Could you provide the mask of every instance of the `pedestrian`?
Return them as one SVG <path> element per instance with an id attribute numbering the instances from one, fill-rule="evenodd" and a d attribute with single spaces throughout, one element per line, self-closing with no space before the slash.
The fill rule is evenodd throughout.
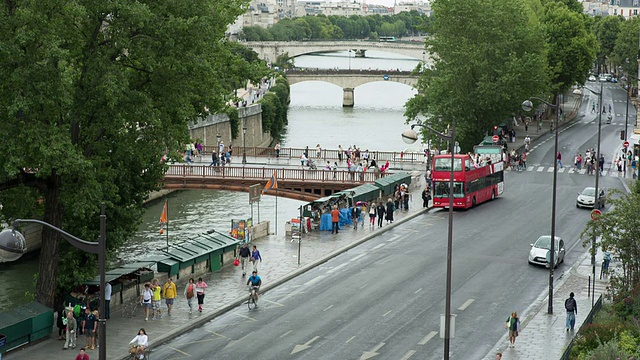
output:
<path id="1" fill-rule="evenodd" d="M 112 292 L 112 285 L 108 282 L 106 282 L 105 287 L 105 292 L 104 296 L 105 300 L 105 307 L 104 311 L 105 319 L 110 319 L 110 303 Z"/>
<path id="2" fill-rule="evenodd" d="M 563 168 L 562 161 L 562 155 L 560 151 L 558 151 L 557 154 L 556 158 L 557 160 L 557 165 L 561 168 Z"/>
<path id="3" fill-rule="evenodd" d="M 231 149 L 230 147 L 229 149 L 225 154 L 225 162 L 226 164 L 230 164 L 231 162 L 231 156 L 232 154 L 230 149 Z"/>
<path id="4" fill-rule="evenodd" d="M 258 264 L 263 261 L 262 260 L 260 252 L 257 248 L 258 247 L 254 245 L 251 254 L 251 260 L 253 264 L 253 271 L 256 272 L 258 271 Z M 302 223 L 301 225 L 301 231 L 302 229 Z"/>
<path id="5" fill-rule="evenodd" d="M 317 158 L 321 158 L 322 150 L 322 149 L 319 143 L 316 146 L 316 156 Z"/>
<path id="6" fill-rule="evenodd" d="M 337 234 L 339 229 L 339 211 L 336 205 L 334 205 L 332 211 L 331 210 L 332 224 L 332 234 Z"/>
<path id="7" fill-rule="evenodd" d="M 404 202 L 404 211 L 409 210 L 409 205 L 410 195 L 406 188 L 402 188 L 405 190 L 401 190 L 402 198 L 402 199 Z"/>
<path id="8" fill-rule="evenodd" d="M 158 319 L 162 318 L 161 309 L 161 299 L 162 299 L 161 295 L 162 289 L 159 283 L 158 279 L 153 279 L 152 284 L 150 287 L 153 293 L 152 300 L 152 320 Z"/>
<path id="9" fill-rule="evenodd" d="M 97 330 L 95 324 L 97 320 L 96 316 L 91 312 L 90 308 L 86 307 L 85 310 L 85 316 L 82 324 L 83 332 L 86 338 L 86 344 L 85 348 L 93 350 L 95 349 L 96 332 Z"/>
<path id="10" fill-rule="evenodd" d="M 305 154 L 304 152 L 300 157 L 301 165 L 302 166 L 304 167 L 306 164 L 308 160 L 308 159 Z"/>
<path id="11" fill-rule="evenodd" d="M 90 359 L 89 355 L 85 353 L 85 348 L 81 348 L 78 355 L 75 358 L 75 360 L 90 360 Z"/>
<path id="12" fill-rule="evenodd" d="M 63 334 L 65 334 L 65 319 L 66 317 L 64 311 L 64 306 L 65 305 L 61 304 L 58 306 L 56 323 L 58 330 L 58 340 L 64 340 Z"/>
<path id="13" fill-rule="evenodd" d="M 617 161 L 617 169 L 620 177 L 621 173 L 622 175 L 623 169 L 623 161 L 621 157 L 619 157 Z"/>
<path id="14" fill-rule="evenodd" d="M 63 349 L 74 348 L 76 347 L 76 337 L 77 323 L 73 315 L 72 311 L 68 311 L 64 320 L 66 320 L 66 340 Z"/>
<path id="15" fill-rule="evenodd" d="M 150 284 L 146 283 L 142 292 L 140 296 L 140 303 L 144 306 L 145 312 L 145 321 L 148 321 L 149 317 L 149 314 L 152 307 L 153 292 L 150 287 Z"/>
<path id="16" fill-rule="evenodd" d="M 189 308 L 189 314 L 192 314 L 193 303 L 193 299 L 195 296 L 195 283 L 193 278 L 189 278 L 188 282 L 185 286 L 183 294 L 186 298 L 187 300 L 187 304 Z"/>
<path id="17" fill-rule="evenodd" d="M 604 155 L 601 155 L 598 161 L 599 171 L 600 171 L 600 175 L 602 175 L 604 168 L 605 158 L 604 160 Z"/>
<path id="18" fill-rule="evenodd" d="M 427 208 L 429 205 L 429 201 L 431 198 L 430 190 L 428 186 L 428 184 L 423 191 L 422 194 L 423 204 L 423 208 Z"/>
<path id="19" fill-rule="evenodd" d="M 211 160 L 212 160 L 209 166 L 217 166 L 218 164 L 218 155 L 216 151 L 214 150 L 213 149 L 211 156 Z"/>
<path id="20" fill-rule="evenodd" d="M 370 207 L 369 210 L 369 214 L 370 226 L 372 229 L 375 225 L 376 216 L 377 210 L 375 202 L 372 202 Z"/>
<path id="21" fill-rule="evenodd" d="M 353 226 L 354 224 L 354 229 L 357 230 L 358 222 L 359 222 L 359 218 L 361 214 L 361 210 L 360 207 L 356 206 L 354 206 L 351 211 Z"/>
<path id="22" fill-rule="evenodd" d="M 394 203 L 392 199 L 390 198 L 389 198 L 386 205 L 386 216 L 385 218 L 387 222 L 387 224 L 389 223 L 393 223 L 394 218 L 393 215 L 394 212 L 396 208 Z"/>
<path id="23" fill-rule="evenodd" d="M 516 336 L 517 337 L 520 330 L 520 320 L 515 311 L 514 311 L 509 318 L 508 317 L 505 323 L 505 328 L 508 329 L 509 333 L 509 340 L 510 344 L 509 347 L 515 347 Z"/>
<path id="24" fill-rule="evenodd" d="M 276 144 L 274 148 L 275 152 L 277 158 L 279 158 L 280 154 L 280 147 L 281 147 L 279 142 L 277 143 Z"/>
<path id="25" fill-rule="evenodd" d="M 575 317 L 577 314 L 577 303 L 574 298 L 574 294 L 572 291 L 569 296 L 565 301 L 565 308 L 567 312 L 566 321 L 566 331 L 573 330 L 575 325 Z"/>
<path id="26" fill-rule="evenodd" d="M 499 351 L 496 355 L 496 360 L 502 360 L 502 353 L 500 352 Z"/>
<path id="27" fill-rule="evenodd" d="M 196 294 L 198 302 L 198 312 L 202 312 L 203 308 L 202 307 L 204 303 L 205 292 L 208 287 L 208 285 L 203 280 L 200 276 L 196 284 Z"/>
<path id="28" fill-rule="evenodd" d="M 171 316 L 171 312 L 174 301 L 177 295 L 177 288 L 175 284 L 172 280 L 172 278 L 168 278 L 167 282 L 163 287 L 163 296 L 168 309 L 167 314 L 169 316 Z"/>
<path id="29" fill-rule="evenodd" d="M 521 154 L 520 165 L 522 170 L 526 170 L 526 165 L 527 151 L 525 151 Z"/>
<path id="30" fill-rule="evenodd" d="M 246 271 L 248 268 L 248 263 L 250 258 L 251 252 L 247 245 L 246 241 L 242 246 L 239 251 L 239 257 L 241 265 L 242 272 L 242 276 L 246 276 Z"/>
<path id="31" fill-rule="evenodd" d="M 341 162 L 342 162 L 343 159 L 343 155 L 344 151 L 342 147 L 340 146 L 342 145 L 338 145 L 338 161 Z"/>
<path id="32" fill-rule="evenodd" d="M 382 227 L 383 221 L 386 211 L 385 205 L 384 205 L 382 201 L 381 200 L 378 204 L 377 209 L 376 207 L 377 213 L 378 223 L 378 227 Z"/>

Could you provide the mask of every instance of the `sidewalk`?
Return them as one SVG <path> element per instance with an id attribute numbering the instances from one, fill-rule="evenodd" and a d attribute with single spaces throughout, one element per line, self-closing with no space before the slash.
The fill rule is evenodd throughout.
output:
<path id="1" fill-rule="evenodd" d="M 548 291 L 544 292 L 524 313 L 520 314 L 522 326 L 522 330 L 517 338 L 514 348 L 509 348 L 508 334 L 505 329 L 505 334 L 495 346 L 493 350 L 485 356 L 483 360 L 494 360 L 497 352 L 503 352 L 503 360 L 560 359 L 566 348 L 577 333 L 591 309 L 591 297 L 589 293 L 589 280 L 592 273 L 591 259 L 589 253 L 585 251 L 578 264 L 563 273 L 555 273 L 556 282 L 554 287 L 553 308 L 553 314 L 548 314 Z M 573 291 L 578 307 L 575 330 L 567 332 L 565 328 L 566 314 L 564 302 Z M 604 294 L 609 283 L 607 278 L 602 279 L 596 278 L 595 302 L 600 295 Z M 596 255 L 596 264 L 602 263 L 602 251 Z M 596 276 L 600 275 L 600 265 L 596 269 Z M 612 262 L 611 268 L 614 272 L 616 263 Z M 503 321 L 498 321 L 496 326 L 502 326 Z M 509 316 L 505 314 L 505 319 Z"/>
<path id="2" fill-rule="evenodd" d="M 171 317 L 166 316 L 166 306 L 162 305 L 163 318 L 153 321 L 145 321 L 143 309 L 133 318 L 122 317 L 122 311 L 112 312 L 111 319 L 107 321 L 107 360 L 126 358 L 127 345 L 137 333 L 140 328 L 144 328 L 149 335 L 151 347 L 164 342 L 189 331 L 236 307 L 247 300 L 246 277 L 241 277 L 241 268 L 227 265 L 220 271 L 202 276 L 209 286 L 205 299 L 204 309 L 202 313 L 195 312 L 189 316 L 186 300 L 182 295 L 186 278 L 182 278 L 177 281 L 179 295 L 174 306 Z M 283 234 L 269 236 L 252 242 L 261 252 L 264 261 L 260 264 L 259 271 L 264 283 L 262 290 L 268 298 L 269 290 L 351 248 L 426 212 L 422 207 L 421 192 L 425 184 L 421 178 L 419 187 L 412 185 L 410 207 L 408 211 L 399 210 L 394 214 L 396 221 L 381 228 L 370 229 L 367 222 L 363 228 L 355 230 L 349 226 L 344 227 L 339 234 L 333 235 L 327 231 L 304 234 L 301 245 L 301 265 L 297 265 L 298 243 L 285 238 Z M 73 350 L 62 350 L 64 341 L 57 341 L 57 328 L 53 327 L 55 331 L 49 339 L 23 349 L 17 349 L 7 354 L 3 359 L 20 360 L 72 359 L 85 344 L 85 338 L 81 335 L 77 340 L 77 348 Z M 97 358 L 98 350 L 87 350 L 91 358 Z"/>

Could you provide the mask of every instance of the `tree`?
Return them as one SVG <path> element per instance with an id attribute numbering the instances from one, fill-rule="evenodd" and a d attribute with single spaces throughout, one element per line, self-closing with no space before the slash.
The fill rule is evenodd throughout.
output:
<path id="1" fill-rule="evenodd" d="M 426 39 L 426 48 L 434 62 L 433 69 L 423 68 L 417 84 L 418 94 L 407 102 L 405 116 L 411 121 L 420 115 L 431 118 L 442 114 L 444 123 L 451 123 L 452 119 L 456 119 L 457 129 L 457 138 L 463 149 L 469 149 L 479 142 L 490 128 L 518 111 L 523 100 L 535 94 L 542 94 L 547 88 L 547 80 L 544 34 L 536 14 L 529 1 L 511 0 L 440 0 L 433 3 L 434 14 L 430 28 L 431 36 Z"/>
<path id="2" fill-rule="evenodd" d="M 594 29 L 597 39 L 598 49 L 597 53 L 598 69 L 598 73 L 607 73 L 611 72 L 607 66 L 607 60 L 609 60 L 609 64 L 614 65 L 616 64 L 618 59 L 612 59 L 617 38 L 620 31 L 620 26 L 624 19 L 620 16 L 607 16 L 596 18 L 596 21 L 594 25 Z"/>
<path id="3" fill-rule="evenodd" d="M 640 18 L 634 17 L 625 21 L 620 24 L 620 30 L 615 43 L 614 50 L 615 55 L 622 67 L 622 68 L 630 83 L 636 83 L 637 80 L 638 68 L 637 56 L 639 55 L 638 45 L 639 41 L 639 35 L 638 30 L 640 27 Z"/>
<path id="4" fill-rule="evenodd" d="M 229 43 L 223 40 L 227 25 L 243 12 L 245 0 L 192 0 L 188 7 L 179 2 L 162 0 L 144 1 L 103 1 L 81 0 L 66 2 L 45 0 L 33 2 L 7 1 L 0 12 L 0 133 L 9 134 L 2 143 L 0 163 L 0 190 L 3 206 L 0 213 L 4 222 L 17 216 L 38 217 L 83 239 L 90 240 L 99 238 L 99 204 L 105 202 L 107 209 L 107 245 L 109 250 L 117 249 L 136 229 L 141 217 L 143 202 L 150 191 L 157 189 L 166 169 L 159 159 L 166 152 L 180 152 L 184 141 L 188 140 L 187 123 L 206 113 L 221 111 L 224 105 L 223 96 L 233 90 L 226 86 L 246 78 L 247 63 L 232 51 Z M 48 306 L 53 306 L 57 291 L 95 274 L 95 257 L 72 250 L 57 233 L 44 228 L 35 299 Z M 8 211 L 22 206 L 25 210 L 21 214 Z M 34 198 L 40 199 L 42 205 L 34 204 Z"/>
<path id="5" fill-rule="evenodd" d="M 548 1 L 545 7 L 544 24 L 548 46 L 548 60 L 551 83 L 551 91 L 555 94 L 564 93 L 576 83 L 583 84 L 586 80 L 595 58 L 596 39 L 592 33 L 587 31 L 585 24 L 585 16 L 570 10 L 563 2 Z"/>

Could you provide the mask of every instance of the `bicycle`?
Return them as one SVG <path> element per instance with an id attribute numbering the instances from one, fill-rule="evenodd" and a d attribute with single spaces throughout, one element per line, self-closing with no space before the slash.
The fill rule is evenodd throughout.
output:
<path id="1" fill-rule="evenodd" d="M 141 305 L 139 301 L 136 301 L 125 304 L 122 313 L 122 317 L 132 317 L 136 316 L 137 312 L 138 309 Z"/>
<path id="2" fill-rule="evenodd" d="M 250 286 L 249 289 L 249 298 L 247 302 L 247 303 L 249 310 L 251 310 L 255 307 L 257 307 L 258 296 L 257 291 L 260 288 L 257 286 Z"/>
<path id="3" fill-rule="evenodd" d="M 127 360 L 140 360 L 140 356 L 134 353 L 130 353 L 129 356 L 128 358 L 127 356 Z M 150 352 L 149 348 L 146 348 L 143 355 L 143 360 L 150 360 Z"/>

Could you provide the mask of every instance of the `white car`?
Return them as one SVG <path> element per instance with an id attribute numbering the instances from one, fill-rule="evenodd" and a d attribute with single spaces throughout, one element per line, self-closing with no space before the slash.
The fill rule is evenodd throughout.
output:
<path id="1" fill-rule="evenodd" d="M 588 81 L 593 82 L 597 81 L 597 78 L 593 75 L 591 75 L 588 77 Z"/>
<path id="2" fill-rule="evenodd" d="M 576 207 L 579 208 L 583 207 L 586 208 L 594 208 L 595 202 L 595 187 L 586 187 L 580 194 L 579 192 L 576 202 Z M 604 189 L 599 189 L 599 202 L 600 208 L 604 208 L 606 199 L 605 198 L 605 193 Z"/>
<path id="3" fill-rule="evenodd" d="M 551 236 L 547 235 L 543 235 L 538 238 L 534 244 L 530 244 L 531 248 L 528 260 L 529 264 L 536 265 L 543 265 L 548 266 L 548 262 L 547 257 L 550 250 L 551 240 Z M 557 267 L 560 263 L 564 262 L 565 254 L 565 244 L 563 239 L 556 236 L 555 239 L 555 245 L 554 267 Z"/>

